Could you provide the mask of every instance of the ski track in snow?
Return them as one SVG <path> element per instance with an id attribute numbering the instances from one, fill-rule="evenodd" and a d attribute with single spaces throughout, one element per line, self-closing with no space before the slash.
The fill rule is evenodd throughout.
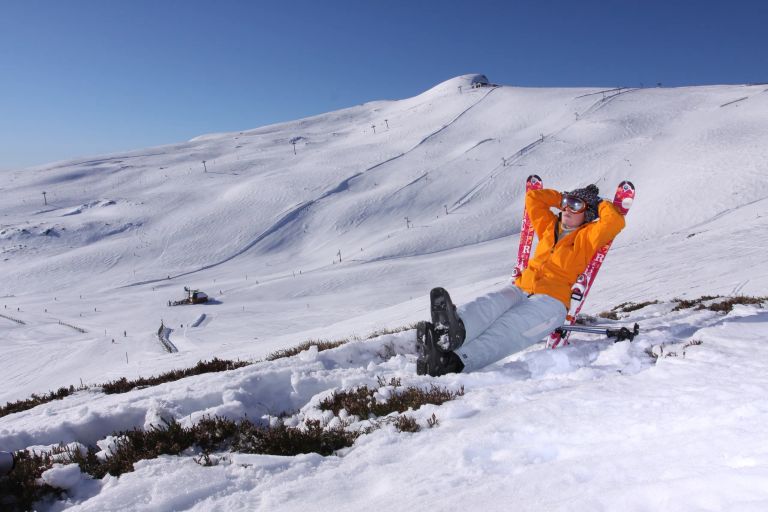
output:
<path id="1" fill-rule="evenodd" d="M 534 141 L 521 148 L 512 157 L 505 157 L 505 165 L 497 165 L 483 178 L 467 192 L 452 204 L 449 212 L 455 212 L 467 204 L 481 191 L 491 184 L 498 175 L 499 172 L 505 172 L 510 169 L 519 164 L 528 156 L 540 146 L 544 144 L 548 139 L 562 134 L 577 122 L 604 107 L 620 95 L 637 90 L 638 89 L 626 89 L 598 100 L 581 114 L 578 119 L 565 125 L 540 139 Z"/>
<path id="2" fill-rule="evenodd" d="M 453 125 L 463 116 L 495 90 L 491 89 L 478 100 L 445 125 L 426 136 L 412 148 L 402 153 L 370 167 L 346 179 L 333 188 L 327 191 L 317 198 L 303 203 L 287 213 L 266 230 L 244 247 L 233 254 L 217 262 L 186 272 L 170 276 L 174 278 L 185 277 L 220 266 L 246 253 L 267 237 L 274 234 L 300 218 L 303 213 L 318 203 L 339 193 L 346 191 L 354 180 L 367 173 L 406 156 L 417 149 L 428 141 Z M 151 284 L 163 281 L 163 277 L 125 285 L 129 287 Z"/>

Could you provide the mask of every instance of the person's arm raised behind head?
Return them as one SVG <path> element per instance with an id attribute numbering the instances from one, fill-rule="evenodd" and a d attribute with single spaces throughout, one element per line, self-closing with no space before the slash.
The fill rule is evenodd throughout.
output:
<path id="1" fill-rule="evenodd" d="M 562 196 L 561 192 L 551 189 L 543 189 L 539 190 L 532 190 L 526 193 L 525 206 L 528 214 L 534 227 L 534 230 L 539 237 L 544 230 L 548 226 L 558 218 L 550 209 L 553 207 L 559 207 Z"/>
<path id="2" fill-rule="evenodd" d="M 613 204 L 610 200 L 602 200 L 598 207 L 599 217 L 593 224 L 589 226 L 589 238 L 590 244 L 595 251 L 612 240 L 624 229 L 626 222 L 624 217 Z"/>

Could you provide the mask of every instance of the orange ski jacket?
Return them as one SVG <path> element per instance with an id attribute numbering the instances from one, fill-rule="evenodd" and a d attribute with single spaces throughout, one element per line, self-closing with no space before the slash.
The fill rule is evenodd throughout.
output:
<path id="1" fill-rule="evenodd" d="M 526 195 L 525 206 L 539 241 L 535 252 L 526 269 L 514 282 L 518 287 L 530 294 L 545 294 L 561 301 L 568 310 L 570 306 L 571 290 L 578 277 L 586 268 L 596 251 L 614 238 L 625 227 L 625 219 L 610 201 L 602 201 L 598 208 L 599 218 L 592 222 L 586 223 L 567 235 L 558 240 L 559 224 L 559 216 L 554 214 L 549 208 L 560 206 L 561 193 L 552 189 L 530 190 Z"/>

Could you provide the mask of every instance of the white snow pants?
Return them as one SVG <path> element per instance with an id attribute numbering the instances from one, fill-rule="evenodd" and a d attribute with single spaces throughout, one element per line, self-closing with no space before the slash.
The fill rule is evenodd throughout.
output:
<path id="1" fill-rule="evenodd" d="M 528 297 L 526 293 L 511 283 L 496 290 L 479 297 L 457 308 L 458 316 L 463 320 L 466 331 L 465 341 L 455 352 L 460 356 L 465 366 L 464 372 L 477 370 L 525 348 L 537 342 L 563 323 L 567 313 L 565 306 L 558 300 L 546 295 L 533 295 Z"/>

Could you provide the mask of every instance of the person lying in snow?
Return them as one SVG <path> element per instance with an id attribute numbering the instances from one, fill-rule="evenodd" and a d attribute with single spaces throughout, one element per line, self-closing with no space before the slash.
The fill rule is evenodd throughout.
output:
<path id="1" fill-rule="evenodd" d="M 457 309 L 446 290 L 439 288 L 432 289 L 430 295 L 432 322 L 420 322 L 417 326 L 417 374 L 434 376 L 476 370 L 500 360 L 537 342 L 562 324 L 569 308 L 572 287 L 598 249 L 613 239 L 625 226 L 625 219 L 610 201 L 600 199 L 598 186 L 590 186 L 563 193 L 549 189 L 528 191 L 525 205 L 539 242 L 529 265 L 515 281 L 485 295 L 479 297 Z M 562 212 L 556 216 L 551 209 L 558 207 Z"/>

